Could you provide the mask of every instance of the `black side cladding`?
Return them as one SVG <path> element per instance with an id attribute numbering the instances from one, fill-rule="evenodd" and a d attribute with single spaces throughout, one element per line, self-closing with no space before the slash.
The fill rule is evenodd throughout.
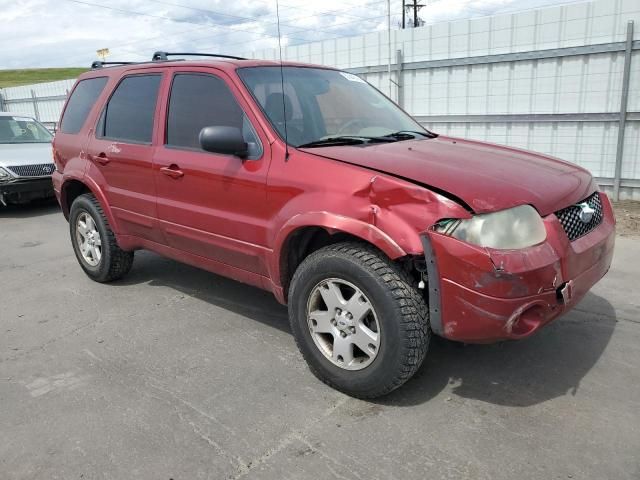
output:
<path id="1" fill-rule="evenodd" d="M 426 235 L 422 235 L 421 240 L 423 246 L 427 273 L 427 287 L 428 297 L 427 301 L 429 310 L 429 318 L 430 326 L 433 332 L 438 335 L 443 335 L 443 331 L 441 315 L 441 307 L 440 278 L 436 258 L 431 243 L 430 238 Z"/>

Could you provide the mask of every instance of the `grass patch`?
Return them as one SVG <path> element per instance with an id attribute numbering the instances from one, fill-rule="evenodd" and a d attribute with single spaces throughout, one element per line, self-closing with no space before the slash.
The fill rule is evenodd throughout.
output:
<path id="1" fill-rule="evenodd" d="M 39 83 L 76 78 L 79 75 L 88 69 L 84 68 L 43 68 L 41 69 L 0 70 L 0 88 L 4 88 Z"/>

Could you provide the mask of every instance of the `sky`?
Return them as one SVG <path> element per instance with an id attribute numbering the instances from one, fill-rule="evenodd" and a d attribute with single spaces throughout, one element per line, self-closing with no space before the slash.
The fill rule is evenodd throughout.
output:
<path id="1" fill-rule="evenodd" d="M 275 0 L 0 0 L 0 69 L 87 66 L 97 58 L 96 49 L 109 48 L 111 60 L 128 61 L 150 60 L 153 51 L 202 51 L 237 55 L 278 45 Z M 282 46 L 300 44 L 327 39 L 355 35 L 387 28 L 387 0 L 281 0 L 279 5 Z M 425 7 L 420 10 L 420 18 L 428 23 L 514 12 L 542 6 L 572 3 L 576 0 L 419 0 Z M 399 28 L 402 0 L 391 0 L 392 28 Z"/>

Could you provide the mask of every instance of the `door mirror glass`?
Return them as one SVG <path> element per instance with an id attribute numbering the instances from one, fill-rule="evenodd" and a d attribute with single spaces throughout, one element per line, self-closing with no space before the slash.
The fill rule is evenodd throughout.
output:
<path id="1" fill-rule="evenodd" d="M 223 126 L 207 126 L 200 131 L 199 138 L 200 145 L 203 150 L 214 153 L 233 155 L 242 158 L 246 158 L 249 153 L 247 144 L 240 129 L 235 127 Z"/>

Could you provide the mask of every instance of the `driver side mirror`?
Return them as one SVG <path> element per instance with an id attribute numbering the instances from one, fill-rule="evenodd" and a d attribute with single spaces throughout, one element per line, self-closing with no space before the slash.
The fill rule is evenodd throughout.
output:
<path id="1" fill-rule="evenodd" d="M 233 155 L 242 158 L 246 158 L 249 153 L 247 144 L 244 140 L 241 130 L 239 128 L 227 126 L 209 126 L 204 128 L 200 131 L 199 138 L 199 142 L 202 149 L 209 152 L 223 154 Z"/>

